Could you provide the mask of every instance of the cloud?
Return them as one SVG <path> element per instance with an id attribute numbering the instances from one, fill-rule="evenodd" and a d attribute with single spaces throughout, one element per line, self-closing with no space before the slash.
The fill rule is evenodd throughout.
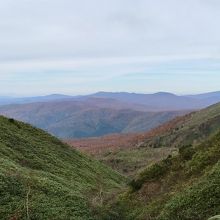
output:
<path id="1" fill-rule="evenodd" d="M 219 10 L 220 4 L 216 1 L 188 0 L 184 1 L 166 0 L 168 1 L 157 0 L 153 1 L 149 0 L 130 1 L 126 0 L 113 1 L 93 0 L 94 1 L 86 0 L 79 1 L 73 0 L 41 0 L 37 1 L 29 0 L 21 0 L 17 1 L 9 0 L 0 2 L 0 44 L 1 48 L 0 55 L 0 59 L 48 58 L 97 57 L 132 56 L 173 55 L 182 53 L 189 54 L 195 54 L 203 52 L 211 53 L 215 53 L 219 51 L 220 33 L 218 26 L 220 18 Z"/>
<path id="2" fill-rule="evenodd" d="M 0 1 L 0 93 L 7 93 L 8 89 L 24 94 L 28 84 L 36 94 L 40 85 L 43 93 L 49 93 L 57 88 L 60 92 L 65 91 L 74 93 L 93 90 L 106 90 L 102 84 L 109 83 L 108 88 L 119 89 L 120 85 L 114 81 L 120 79 L 122 88 L 130 89 L 123 85 L 123 80 L 129 80 L 125 77 L 130 74 L 137 75 L 151 76 L 159 77 L 161 72 L 167 73 L 169 81 L 169 74 L 174 74 L 176 78 L 182 74 L 188 68 L 187 72 L 193 75 L 210 71 L 214 75 L 213 64 L 220 56 L 220 31 L 218 27 L 220 20 L 220 0 L 186 0 L 182 1 L 170 0 L 113 0 L 109 1 L 105 0 L 37 0 L 22 0 L 16 1 L 12 0 Z M 194 63 L 198 60 L 205 60 L 204 64 L 200 63 L 202 68 L 197 65 L 193 66 L 189 64 L 189 59 Z M 144 89 L 144 84 L 141 89 L 137 80 L 135 85 L 131 84 L 133 90 Z M 207 60 L 213 60 L 211 66 Z M 148 91 L 154 88 L 148 85 Z M 163 86 L 157 82 L 155 86 Z M 220 69 L 217 65 L 216 72 Z M 83 83 L 86 88 L 81 88 Z M 152 80 L 151 85 L 156 81 Z M 171 68 L 168 64 L 176 68 Z"/>

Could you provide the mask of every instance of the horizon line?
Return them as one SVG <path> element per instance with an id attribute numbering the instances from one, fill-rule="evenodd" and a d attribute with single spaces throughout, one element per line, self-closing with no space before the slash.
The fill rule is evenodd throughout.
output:
<path id="1" fill-rule="evenodd" d="M 220 93 L 220 89 L 219 91 L 207 91 L 195 93 L 196 92 L 188 93 L 189 94 L 183 93 L 178 93 L 166 91 L 162 91 L 158 90 L 159 91 L 151 92 L 144 92 L 120 91 L 99 91 L 87 93 L 75 94 L 62 93 L 56 92 L 40 94 L 35 94 L 28 96 L 24 95 L 8 94 L 0 94 L 0 98 L 25 98 L 38 97 L 57 96 L 71 96 L 69 97 L 85 96 L 94 95 L 100 93 L 113 93 L 111 94 L 118 93 L 134 94 L 141 95 L 154 95 L 159 93 L 170 94 L 178 96 L 185 96 L 196 95 L 212 93 Z"/>

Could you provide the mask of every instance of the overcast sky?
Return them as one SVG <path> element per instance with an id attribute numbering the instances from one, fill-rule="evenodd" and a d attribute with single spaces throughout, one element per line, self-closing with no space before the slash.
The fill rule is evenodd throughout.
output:
<path id="1" fill-rule="evenodd" d="M 54 93 L 77 94 L 85 94 L 100 91 L 123 91 L 149 93 L 160 91 L 166 91 L 181 94 L 198 93 L 202 92 L 220 90 L 220 0 L 104 0 L 0 0 L 0 95 L 40 95 Z"/>

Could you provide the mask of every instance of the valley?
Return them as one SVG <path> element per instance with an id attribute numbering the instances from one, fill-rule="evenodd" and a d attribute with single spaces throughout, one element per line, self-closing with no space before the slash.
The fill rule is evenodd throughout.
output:
<path id="1" fill-rule="evenodd" d="M 0 220 L 220 220 L 220 28 L 220 0 L 189 0 L 185 1 L 167 0 L 139 0 L 135 1 L 121 0 L 104 1 L 100 0 L 37 0 L 0 0 Z"/>
<path id="2" fill-rule="evenodd" d="M 0 143 L 1 165 L 0 172 L 1 184 L 0 191 L 1 195 L 0 210 L 1 219 L 23 219 L 27 218 L 34 219 L 50 219 L 59 215 L 61 219 L 79 219 L 114 220 L 118 219 L 127 220 L 177 220 L 187 220 L 192 218 L 196 220 L 206 220 L 220 212 L 218 186 L 213 192 L 213 185 L 217 186 L 220 180 L 218 164 L 219 158 L 220 104 L 218 103 L 200 110 L 188 111 L 183 116 L 178 112 L 176 116 L 152 129 L 140 132 L 121 134 L 112 134 L 103 136 L 77 139 L 68 138 L 60 140 L 37 128 L 10 118 L 0 117 Z M 61 112 L 61 117 L 67 105 L 61 105 L 64 101 L 47 102 L 2 106 L 5 111 L 22 108 L 23 114 L 33 119 L 33 112 L 40 118 L 37 114 L 49 106 L 53 106 L 46 111 L 51 114 Z M 99 106 L 111 105 L 109 101 L 98 99 Z M 81 102 L 77 106 L 81 112 L 84 106 Z M 128 110 L 116 109 L 123 112 L 129 117 Z M 73 102 L 67 101 L 70 111 Z M 151 116 L 159 113 L 154 111 Z M 89 100 L 92 107 L 93 100 Z M 193 205 L 196 199 L 196 206 Z"/>

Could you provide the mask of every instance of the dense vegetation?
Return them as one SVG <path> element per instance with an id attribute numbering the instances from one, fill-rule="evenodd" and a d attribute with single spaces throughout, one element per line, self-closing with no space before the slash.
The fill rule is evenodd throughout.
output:
<path id="1" fill-rule="evenodd" d="M 61 143 L 58 139 L 28 125 L 11 119 L 0 117 L 0 213 L 0 219 L 62 219 L 95 219 L 97 206 L 101 205 L 111 191 L 111 195 L 115 190 L 119 190 L 125 181 L 124 178 L 109 168 L 96 161 L 91 159 L 72 149 L 67 145 Z"/>
<path id="2" fill-rule="evenodd" d="M 126 193 L 120 196 L 117 202 L 111 206 L 111 210 L 108 214 L 113 219 L 123 219 L 130 220 L 134 219 L 147 220 L 205 220 L 220 213 L 220 132 L 210 139 L 199 145 L 195 146 L 190 145 L 181 147 L 177 156 L 170 156 L 160 162 L 148 167 L 135 179 L 130 182 L 130 190 Z M 213 219 L 218 219 L 217 217 Z"/>

